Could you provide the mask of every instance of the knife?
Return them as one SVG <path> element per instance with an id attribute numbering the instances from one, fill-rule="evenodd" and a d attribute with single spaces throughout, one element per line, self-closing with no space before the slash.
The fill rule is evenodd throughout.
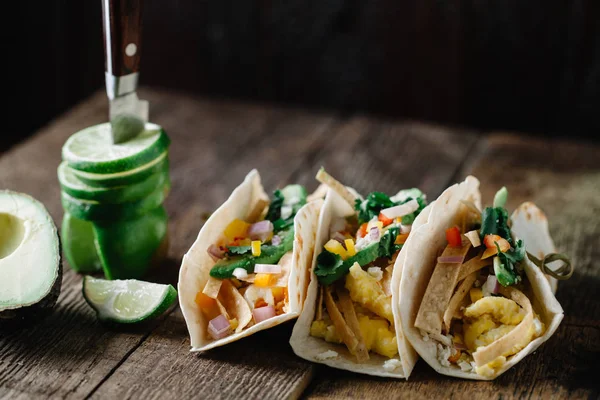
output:
<path id="1" fill-rule="evenodd" d="M 143 131 L 145 123 L 148 121 L 149 103 L 139 99 L 136 92 L 138 84 L 142 25 L 142 0 L 102 0 L 103 25 L 105 57 L 105 73 L 106 89 L 109 101 L 109 118 L 111 123 L 113 144 L 119 144 L 131 139 Z"/>

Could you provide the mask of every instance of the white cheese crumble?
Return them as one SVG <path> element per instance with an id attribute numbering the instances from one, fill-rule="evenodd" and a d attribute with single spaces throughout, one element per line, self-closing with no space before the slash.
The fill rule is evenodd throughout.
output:
<path id="1" fill-rule="evenodd" d="M 329 351 L 326 351 L 316 355 L 315 357 L 317 361 L 321 361 L 329 359 L 337 358 L 339 354 L 336 352 L 332 350 L 327 350 Z"/>
<path id="2" fill-rule="evenodd" d="M 449 367 L 450 367 L 450 362 L 447 360 L 451 357 L 452 353 L 452 350 L 448 347 L 438 343 L 437 346 L 437 356 L 438 360 L 442 366 Z"/>
<path id="3" fill-rule="evenodd" d="M 378 281 L 381 281 L 383 277 L 383 272 L 381 268 L 377 267 L 370 267 L 367 269 L 367 273 Z"/>
<path id="4" fill-rule="evenodd" d="M 391 372 L 392 371 L 402 368 L 402 365 L 400 360 L 398 359 L 389 359 L 384 362 L 383 367 L 386 370 Z"/>
<path id="5" fill-rule="evenodd" d="M 235 268 L 233 272 L 233 276 L 234 276 L 238 279 L 244 279 L 248 277 L 248 275 L 247 271 L 243 268 Z"/>

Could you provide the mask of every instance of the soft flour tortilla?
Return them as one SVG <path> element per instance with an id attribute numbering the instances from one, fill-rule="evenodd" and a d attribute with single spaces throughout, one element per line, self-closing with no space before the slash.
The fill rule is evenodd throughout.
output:
<path id="1" fill-rule="evenodd" d="M 493 376 L 487 377 L 479 375 L 474 372 L 465 372 L 455 366 L 445 367 L 438 361 L 437 354 L 436 341 L 432 339 L 425 341 L 422 334 L 414 325 L 420 304 L 435 266 L 438 251 L 446 246 L 445 229 L 455 224 L 461 205 L 461 200 L 471 200 L 480 208 L 479 181 L 470 175 L 464 182 L 452 186 L 443 192 L 433 204 L 428 221 L 414 232 L 411 233 L 412 239 L 405 248 L 406 252 L 402 278 L 400 288 L 402 295 L 400 299 L 400 318 L 405 336 L 421 357 L 433 368 L 441 374 L 467 379 L 486 380 L 494 379 L 534 351 L 554 333 L 563 317 L 563 310 L 553 294 L 549 283 L 540 269 L 527 260 L 523 264 L 530 288 L 524 292 L 531 301 L 533 307 L 544 323 L 546 328 L 545 333 L 532 341 L 518 353 L 509 357 L 506 363 Z"/>
<path id="2" fill-rule="evenodd" d="M 358 363 L 355 356 L 350 353 L 344 344 L 327 343 L 324 339 L 310 336 L 310 328 L 315 316 L 319 284 L 314 271 L 316 263 L 316 258 L 329 238 L 330 225 L 334 218 L 351 216 L 355 211 L 334 190 L 328 190 L 320 216 L 316 239 L 315 250 L 312 262 L 311 277 L 304 309 L 294 326 L 290 342 L 295 354 L 307 360 L 327 365 L 331 367 L 369 375 L 398 378 L 407 378 L 419 357 L 406 340 L 403 334 L 399 318 L 398 301 L 400 294 L 399 286 L 402 270 L 405 244 L 397 258 L 392 276 L 392 305 L 401 366 L 391 370 L 383 367 L 385 361 L 389 359 L 373 352 L 369 353 L 370 360 L 362 363 Z M 421 212 L 412 225 L 413 230 L 427 221 L 431 207 L 431 203 Z M 411 240 L 412 233 L 408 238 L 407 243 Z"/>
<path id="3" fill-rule="evenodd" d="M 195 302 L 195 295 L 203 289 L 209 277 L 209 272 L 215 263 L 206 251 L 208 247 L 219 240 L 228 224 L 236 218 L 244 220 L 258 202 L 269 199 L 261 184 L 260 177 L 256 170 L 252 170 L 246 177 L 243 183 L 234 190 L 228 200 L 212 214 L 200 231 L 196 240 L 188 252 L 184 255 L 178 282 L 179 301 L 190 335 L 192 351 L 203 351 L 233 342 L 262 330 L 267 329 L 297 317 L 300 313 L 306 293 L 309 276 L 309 269 L 313 256 L 316 231 L 320 210 L 324 201 L 316 200 L 307 204 L 299 210 L 294 219 L 295 234 L 293 248 L 293 260 L 288 282 L 289 312 L 266 320 L 219 340 L 213 340 L 207 332 L 208 321 Z"/>
<path id="4" fill-rule="evenodd" d="M 557 251 L 549 232 L 547 216 L 534 203 L 530 202 L 525 202 L 516 209 L 511 216 L 511 230 L 516 237 L 523 240 L 527 251 L 541 260 L 547 255 L 552 253 L 556 253 Z M 556 293 L 558 281 L 553 277 L 546 275 L 552 289 L 552 293 Z M 554 269 L 561 265 L 561 261 L 556 261 L 547 265 Z"/>

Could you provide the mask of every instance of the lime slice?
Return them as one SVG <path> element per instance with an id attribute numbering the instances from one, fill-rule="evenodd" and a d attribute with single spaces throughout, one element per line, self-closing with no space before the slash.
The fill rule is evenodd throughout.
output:
<path id="1" fill-rule="evenodd" d="M 89 186 L 78 179 L 66 162 L 62 162 L 58 169 L 58 177 L 62 190 L 72 197 L 84 200 L 92 200 L 104 203 L 108 203 L 112 204 L 138 201 L 149 195 L 158 187 L 162 187 L 168 178 L 168 173 L 165 171 L 158 172 L 140 182 L 129 185 L 110 188 L 100 188 Z"/>
<path id="2" fill-rule="evenodd" d="M 78 219 L 65 212 L 63 220 L 61 231 L 62 246 L 66 259 L 73 270 L 80 273 L 88 273 L 97 272 L 102 270 L 102 266 L 95 247 L 93 226 L 91 222 Z"/>
<path id="3" fill-rule="evenodd" d="M 138 217 L 160 206 L 164 201 L 167 196 L 170 189 L 170 182 L 168 181 L 161 187 L 160 187 L 146 197 L 138 201 L 116 204 L 110 204 L 89 200 L 83 200 L 75 198 L 64 192 L 61 192 L 61 197 L 63 208 L 73 216 L 80 219 L 91 221 L 105 220 L 110 221 L 124 220 Z"/>
<path id="4" fill-rule="evenodd" d="M 72 170 L 73 173 L 77 178 L 88 186 L 106 188 L 124 186 L 140 182 L 146 179 L 156 173 L 164 171 L 168 172 L 169 167 L 168 152 L 165 152 L 156 159 L 140 167 L 123 173 L 107 174 L 95 174 L 76 170 Z"/>
<path id="5" fill-rule="evenodd" d="M 135 279 L 143 277 L 151 267 L 160 263 L 166 256 L 168 246 L 167 229 L 167 215 L 163 207 L 159 207 L 136 219 L 118 222 L 108 221 L 98 221 L 93 224 L 96 240 L 95 245 L 107 279 Z"/>
<path id="6" fill-rule="evenodd" d="M 63 147 L 62 152 L 63 159 L 68 162 L 71 168 L 91 173 L 102 174 L 120 173 L 134 169 L 144 165 L 160 156 L 168 148 L 170 141 L 163 129 L 158 124 L 146 123 L 145 129 L 133 139 L 119 144 L 113 144 L 111 129 L 110 123 L 104 123 L 89 127 L 74 134 L 69 138 Z"/>
<path id="7" fill-rule="evenodd" d="M 99 319 L 104 321 L 127 324 L 142 322 L 156 317 L 162 314 L 177 301 L 177 293 L 172 285 L 165 285 L 135 280 L 115 280 L 111 281 L 85 276 L 83 280 L 83 295 L 88 304 L 94 309 Z"/>

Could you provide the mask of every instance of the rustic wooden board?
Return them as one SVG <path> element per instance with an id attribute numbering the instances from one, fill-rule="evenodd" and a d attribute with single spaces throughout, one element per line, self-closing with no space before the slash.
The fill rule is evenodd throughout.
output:
<path id="1" fill-rule="evenodd" d="M 600 146 L 591 144 L 577 144 L 562 140 L 540 140 L 513 134 L 491 134 L 469 157 L 459 175 L 461 178 L 471 173 L 480 179 L 484 203 L 490 203 L 496 190 L 505 184 L 509 190 L 508 208 L 512 209 L 527 200 L 534 200 L 549 216 L 551 233 L 559 250 L 568 253 L 576 266 L 576 271 L 571 280 L 560 283 L 557 296 L 565 311 L 565 317 L 556 334 L 537 351 L 493 382 L 473 382 L 438 376 L 421 359 L 407 382 L 377 379 L 321 367 L 315 373 L 315 379 L 306 393 L 308 398 L 371 398 L 379 396 L 409 398 L 461 398 L 467 395 L 471 398 L 598 398 L 597 373 L 600 367 L 600 301 L 597 295 L 600 279 L 599 249 L 600 221 L 597 216 L 600 211 L 600 164 L 598 157 Z"/>
<path id="2" fill-rule="evenodd" d="M 462 397 L 464 392 L 475 397 L 598 397 L 591 377 L 597 369 L 600 338 L 600 304 L 595 296 L 600 274 L 597 263 L 599 226 L 594 214 L 600 211 L 600 166 L 596 157 L 600 146 L 553 141 L 546 142 L 503 133 L 484 138 L 467 131 L 419 123 L 378 120 L 361 116 L 351 118 L 257 105 L 211 101 L 161 91 L 145 90 L 140 96 L 151 101 L 151 119 L 164 126 L 173 140 L 170 152 L 173 187 L 166 205 L 170 218 L 170 257 L 161 270 L 153 273 L 152 280 L 175 283 L 181 258 L 193 242 L 208 213 L 220 205 L 251 168 L 258 167 L 267 191 L 290 182 L 304 183 L 312 190 L 317 186 L 313 176 L 322 164 L 333 174 L 362 192 L 377 190 L 392 192 L 400 188 L 419 186 L 433 199 L 450 183 L 473 171 L 482 181 L 484 198 L 489 200 L 498 186 L 509 186 L 511 207 L 526 199 L 534 199 L 551 217 L 551 229 L 558 247 L 572 255 L 578 270 L 572 279 L 560 286 L 558 296 L 567 314 L 557 334 L 536 353 L 493 383 L 467 382 L 437 376 L 421 361 L 408 382 L 368 377 L 312 364 L 294 356 L 288 344 L 292 322 L 204 354 L 190 354 L 185 322 L 178 308 L 152 323 L 129 329 L 108 328 L 98 323 L 80 294 L 81 278 L 65 265 L 62 292 L 55 313 L 35 326 L 16 331 L 0 331 L 0 398 L 121 398 L 204 397 L 295 398 L 304 393 L 308 397 L 320 398 L 373 397 Z M 0 187 L 27 192 L 44 202 L 57 223 L 62 216 L 55 170 L 60 160 L 60 148 L 68 136 L 81 128 L 106 119 L 107 107 L 103 93 L 99 93 L 21 144 L 0 156 Z M 549 151 L 549 157 L 537 156 L 539 150 Z"/>

